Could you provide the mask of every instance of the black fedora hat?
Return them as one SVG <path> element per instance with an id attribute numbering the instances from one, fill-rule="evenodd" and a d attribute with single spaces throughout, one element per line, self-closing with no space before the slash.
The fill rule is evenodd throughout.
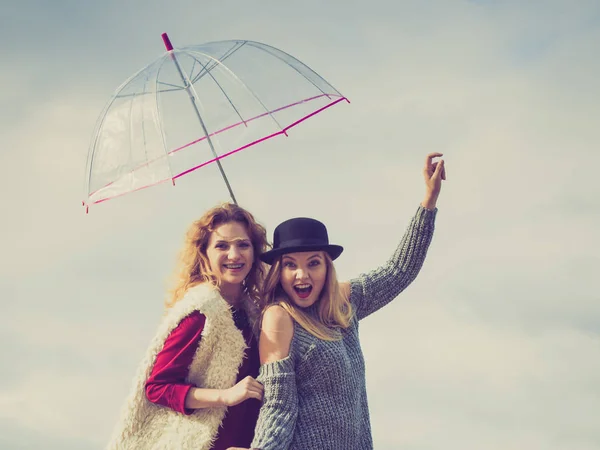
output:
<path id="1" fill-rule="evenodd" d="M 309 218 L 294 218 L 284 221 L 275 228 L 274 235 L 273 249 L 260 255 L 260 259 L 267 264 L 272 264 L 280 256 L 287 253 L 313 251 L 324 251 L 328 253 L 332 260 L 336 259 L 343 251 L 343 247 L 329 243 L 327 230 L 324 224 L 317 220 Z"/>

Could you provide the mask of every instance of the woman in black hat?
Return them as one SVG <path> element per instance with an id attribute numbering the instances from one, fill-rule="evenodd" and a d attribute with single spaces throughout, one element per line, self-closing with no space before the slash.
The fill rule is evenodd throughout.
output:
<path id="1" fill-rule="evenodd" d="M 441 153 L 427 155 L 424 171 L 426 195 L 397 249 L 389 261 L 378 269 L 345 283 L 338 283 L 333 262 L 343 251 L 342 246 L 330 244 L 325 226 L 313 218 L 296 218 L 285 221 L 275 229 L 273 249 L 261 255 L 261 259 L 272 266 L 265 281 L 262 298 L 264 309 L 259 347 L 262 366 L 258 380 L 264 384 L 264 398 L 251 447 L 263 450 L 297 449 L 302 450 L 368 450 L 373 448 L 365 383 L 365 367 L 358 332 L 359 321 L 389 303 L 415 279 L 422 265 L 433 234 L 437 199 L 445 176 L 444 161 L 433 162 Z"/>

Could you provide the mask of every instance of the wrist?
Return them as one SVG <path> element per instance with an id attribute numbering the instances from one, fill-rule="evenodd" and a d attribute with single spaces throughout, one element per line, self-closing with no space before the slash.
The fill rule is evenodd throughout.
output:
<path id="1" fill-rule="evenodd" d="M 421 206 L 425 208 L 430 210 L 434 210 L 436 208 L 437 200 L 438 196 L 433 194 L 427 194 L 424 199 L 421 203 Z"/>
<path id="2" fill-rule="evenodd" d="M 229 407 L 230 406 L 227 394 L 227 390 L 225 389 L 219 389 L 217 393 L 218 402 L 220 405 Z"/>

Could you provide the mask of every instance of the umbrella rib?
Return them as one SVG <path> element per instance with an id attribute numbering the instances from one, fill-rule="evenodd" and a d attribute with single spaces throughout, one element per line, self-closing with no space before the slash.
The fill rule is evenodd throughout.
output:
<path id="1" fill-rule="evenodd" d="M 155 92 L 147 91 L 143 91 L 145 92 L 140 92 L 127 94 L 119 95 L 115 96 L 115 98 L 124 98 L 136 96 L 149 94 L 153 94 Z M 185 90 L 185 88 L 179 87 L 175 89 L 157 89 L 157 92 L 162 93 L 167 92 L 171 92 Z M 161 83 L 156 83 L 159 84 Z"/>
<path id="2" fill-rule="evenodd" d="M 212 80 L 214 81 L 221 91 L 242 122 L 245 124 L 246 122 L 242 116 L 237 108 L 236 108 L 231 99 L 227 94 L 221 85 L 212 74 L 213 73 L 208 73 Z M 199 65 L 204 66 L 200 61 L 195 58 L 192 54 L 187 54 L 192 57 L 194 61 L 198 63 Z"/>
<path id="3" fill-rule="evenodd" d="M 146 134 L 146 122 L 144 119 L 145 108 L 142 107 L 142 118 L 141 123 L 142 131 L 142 135 L 144 143 L 144 149 L 145 159 L 148 160 L 148 152 Z M 144 92 L 146 89 L 146 85 L 148 84 L 149 78 L 147 74 L 146 75 L 144 82 Z"/>
<path id="4" fill-rule="evenodd" d="M 222 57 L 217 60 L 219 61 L 223 61 L 228 58 L 240 49 L 245 45 L 246 41 L 241 42 L 237 41 L 231 49 L 226 52 Z M 193 84 L 195 83 L 215 67 L 218 66 L 218 62 L 214 61 L 209 68 L 205 68 L 205 72 L 199 72 L 191 82 Z"/>
<path id="5" fill-rule="evenodd" d="M 211 71 L 214 67 L 218 66 L 218 62 L 213 61 L 211 65 L 204 66 L 205 71 L 201 71 L 195 76 L 193 80 L 190 80 L 191 84 L 194 84 L 207 73 Z M 170 86 L 174 89 L 164 89 L 157 91 L 162 93 L 165 92 L 171 92 L 181 90 L 185 90 L 184 86 L 159 81 L 158 84 L 164 86 Z M 227 58 L 233 54 L 243 46 L 245 42 L 240 43 L 236 41 L 236 44 L 219 60 L 222 61 Z M 123 98 L 145 94 L 152 94 L 152 92 L 143 92 L 141 93 L 135 93 L 119 95 L 115 96 L 118 98 Z M 194 63 L 198 62 L 194 57 Z M 239 46 L 236 48 L 234 47 Z M 193 74 L 193 68 L 192 71 Z"/>
<path id="6" fill-rule="evenodd" d="M 313 80 L 308 77 L 303 73 L 296 67 L 288 62 L 269 49 L 273 49 L 275 48 L 267 45 L 268 44 L 257 43 L 252 41 L 248 41 L 248 44 L 253 47 L 263 51 L 280 60 L 285 64 L 290 67 L 307 80 L 315 87 L 329 98 L 329 95 L 320 88 Z M 294 57 L 278 49 L 275 49 L 291 58 L 292 60 L 296 61 L 309 70 L 322 80 L 328 85 L 332 87 L 341 97 L 342 95 L 319 75 L 316 72 Z"/>
<path id="7" fill-rule="evenodd" d="M 199 121 L 203 131 L 207 139 L 207 142 L 215 158 L 218 156 L 211 139 L 210 140 L 209 133 L 196 103 L 197 102 L 201 102 L 193 86 L 190 82 L 189 77 L 181 68 L 177 58 L 175 52 L 169 52 L 171 58 L 180 76 L 182 81 L 186 87 L 186 91 L 192 104 L 192 107 Z M 237 201 L 224 170 L 220 161 L 216 160 L 217 165 L 232 199 L 233 203 L 237 205 Z"/>
<path id="8" fill-rule="evenodd" d="M 268 137 L 272 137 L 278 134 L 285 134 L 286 131 L 319 112 L 343 100 L 348 100 L 341 95 L 338 99 L 322 107 L 306 116 L 287 126 L 280 131 Z M 190 142 L 184 145 L 169 151 L 166 155 L 155 158 L 142 164 L 133 170 L 136 170 L 142 167 L 150 164 L 160 159 L 171 155 L 206 139 L 206 136 Z M 322 94 L 316 96 L 304 99 L 278 108 L 271 111 L 271 113 L 280 111 L 297 105 L 303 103 L 321 98 L 326 95 Z M 242 124 L 244 122 L 239 122 L 214 132 L 209 135 L 210 137 L 233 128 Z M 263 114 L 253 117 L 246 121 L 249 122 L 263 117 L 268 113 L 263 113 Z M 111 186 L 112 182 L 103 187 L 102 189 Z M 253 142 L 255 143 L 260 142 L 266 138 L 262 138 L 258 141 Z M 252 143 L 250 144 L 246 144 L 243 148 L 249 147 Z M 91 194 L 93 194 L 99 191 L 99 189 Z M 226 154 L 232 154 L 230 152 Z"/>
<path id="9" fill-rule="evenodd" d="M 106 114 L 118 97 L 116 93 L 105 106 L 98 120 L 94 138 L 90 146 L 88 157 L 89 171 L 87 179 L 86 194 L 86 201 L 83 202 L 84 206 L 87 205 L 87 199 L 88 201 L 90 196 L 91 180 L 96 152 L 96 148 L 100 135 L 100 131 L 104 125 Z M 117 93 L 123 90 L 130 82 L 151 65 L 150 65 L 141 69 L 132 75 L 117 88 L 115 92 Z"/>
<path id="10" fill-rule="evenodd" d="M 196 65 L 196 61 L 197 62 L 194 58 L 194 63 L 193 61 L 192 67 L 190 71 L 190 76 L 193 75 Z"/>
<path id="11" fill-rule="evenodd" d="M 159 81 L 159 76 L 168 55 L 154 63 L 158 70 L 154 92 L 156 100 L 152 109 L 155 123 L 162 141 L 163 155 L 155 157 L 148 154 L 146 129 L 150 126 L 144 122 L 145 113 L 142 109 L 142 137 L 145 153 L 145 161 L 130 169 L 127 177 L 136 183 L 126 181 L 118 185 L 118 190 L 126 189 L 130 192 L 169 180 L 173 180 L 213 162 L 218 164 L 234 202 L 236 202 L 226 177 L 220 165 L 220 160 L 225 157 L 281 134 L 287 135 L 287 131 L 310 117 L 343 100 L 349 101 L 316 72 L 292 56 L 274 47 L 259 42 L 235 40 L 229 43 L 230 47 L 219 57 L 204 53 L 201 46 L 197 51 L 193 46 L 178 50 L 191 56 L 193 61 L 189 78 L 182 78 L 185 86 Z M 316 88 L 320 94 L 270 110 L 251 88 L 223 62 L 247 44 L 282 62 L 292 69 Z M 158 101 L 160 93 L 181 91 L 185 90 L 192 94 L 191 98 L 204 132 L 204 136 L 178 148 L 168 150 L 165 132 L 162 126 L 162 112 Z M 196 105 L 200 99 L 194 87 L 195 83 L 202 79 L 207 74 L 213 80 L 238 116 L 240 121 L 210 133 L 206 129 Z M 172 161 L 167 161 L 168 174 L 158 174 L 140 179 L 136 171 L 163 158 L 167 158 L 174 153 L 203 140 L 207 140 L 213 151 L 214 158 L 180 173 L 173 172 Z M 266 116 L 270 117 L 279 130 L 220 155 L 217 155 L 211 143 L 211 137 L 220 133 Z M 88 155 L 87 194 L 85 205 L 99 203 L 123 194 L 101 192 L 119 180 L 115 180 L 90 193 L 93 184 L 103 180 L 97 178 L 93 170 L 95 162 L 105 154 L 101 152 L 105 146 L 99 132 L 106 127 L 106 114 L 102 113 L 98 121 L 97 130 Z M 231 78 L 231 82 L 236 83 L 261 105 L 264 112 L 254 111 L 251 118 L 245 119 L 225 90 L 226 84 L 222 85 L 217 80 L 221 73 L 212 74 L 213 69 L 220 65 L 223 69 L 223 80 L 228 81 L 227 73 Z M 122 94 L 133 79 L 152 66 L 151 64 L 136 73 L 123 83 L 104 110 L 106 112 L 112 107 L 116 99 L 131 97 L 131 104 L 129 110 L 129 152 L 131 161 L 134 139 L 133 122 L 136 105 L 145 98 L 144 95 L 154 93 L 146 90 L 152 81 L 147 76 L 143 81 L 143 92 Z M 323 97 L 330 100 L 326 105 L 285 126 L 280 125 L 274 114 L 282 110 Z M 92 197 L 107 196 L 94 201 Z M 207 57 L 207 63 L 202 63 L 202 57 Z M 194 74 L 198 64 L 198 73 Z M 180 69 L 175 58 L 175 65 Z"/>
<path id="12" fill-rule="evenodd" d="M 160 73 L 163 67 L 162 63 L 157 70 L 156 78 L 155 93 L 156 97 L 154 103 L 156 116 L 159 123 L 158 129 L 160 133 L 163 148 L 164 156 L 162 156 L 166 158 L 169 172 L 171 178 L 173 181 L 173 173 L 172 169 L 171 164 L 168 157 L 168 151 L 166 139 L 164 129 L 161 118 L 162 117 L 160 108 L 159 95 L 160 91 L 158 89 L 159 79 Z M 166 60 L 166 56 L 163 60 L 163 64 Z"/>
<path id="13" fill-rule="evenodd" d="M 285 135 L 287 130 L 301 123 L 309 118 L 330 107 L 344 100 L 348 100 L 342 96 L 341 97 L 324 106 L 301 118 L 281 130 L 249 143 L 210 160 L 182 172 L 174 176 L 174 180 L 211 163 L 217 161 L 252 146 L 269 139 L 282 134 Z"/>
<path id="14" fill-rule="evenodd" d="M 199 53 L 214 61 L 216 65 L 217 64 L 222 66 L 230 75 L 233 78 L 241 84 L 252 96 L 262 107 L 264 110 L 271 118 L 278 127 L 283 130 L 283 128 L 271 113 L 264 103 L 260 99 L 253 90 L 249 87 L 226 65 L 218 59 L 208 54 L 197 51 L 195 53 Z"/>
<path id="15" fill-rule="evenodd" d="M 279 135 L 285 135 L 285 131 L 295 126 L 326 109 L 344 100 L 348 101 L 347 98 L 340 95 L 339 98 L 316 110 L 287 126 L 281 130 L 259 139 L 212 159 L 179 173 L 170 179 L 174 180 L 207 165 L 211 163 L 216 162 L 226 157 L 264 141 Z M 111 196 L 106 197 L 93 201 L 92 204 L 96 204 L 133 192 L 162 183 L 168 180 L 168 178 L 125 192 Z M 90 194 L 92 195 L 100 191 L 100 189 Z M 319 98 L 324 95 L 320 95 L 313 98 Z M 281 108 L 289 107 L 293 105 L 289 105 Z M 110 182 L 105 188 L 112 184 Z M 301 103 L 303 101 L 295 103 Z"/>
<path id="16" fill-rule="evenodd" d="M 159 81 L 156 83 L 162 85 L 166 86 L 170 86 L 177 89 L 171 89 L 174 90 L 181 90 L 186 88 L 183 86 L 173 84 Z"/>
<path id="17" fill-rule="evenodd" d="M 223 132 L 227 131 L 240 125 L 245 124 L 250 122 L 272 114 L 306 102 L 310 101 L 326 96 L 325 94 L 321 94 L 316 96 L 301 100 L 275 109 L 261 114 L 241 122 L 235 123 L 224 128 L 216 131 L 210 134 L 210 136 L 213 136 Z M 182 146 L 169 151 L 168 154 L 170 155 L 178 151 L 188 147 L 199 142 L 203 141 L 207 137 L 202 137 Z M 291 126 L 289 125 L 285 127 L 280 127 L 283 132 L 287 131 Z M 342 101 L 345 97 L 341 97 Z"/>

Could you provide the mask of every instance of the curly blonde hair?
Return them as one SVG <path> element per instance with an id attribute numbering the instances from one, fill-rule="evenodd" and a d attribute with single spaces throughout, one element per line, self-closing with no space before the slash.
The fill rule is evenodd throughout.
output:
<path id="1" fill-rule="evenodd" d="M 267 250 L 268 246 L 265 228 L 256 221 L 251 213 L 235 204 L 229 203 L 224 203 L 209 210 L 199 219 L 191 224 L 186 234 L 183 248 L 180 253 L 174 277 L 174 286 L 165 304 L 167 308 L 171 307 L 184 296 L 185 292 L 191 287 L 203 283 L 209 283 L 219 288 L 219 279 L 212 270 L 206 253 L 209 240 L 213 231 L 220 226 L 232 222 L 237 222 L 244 226 L 253 246 L 254 254 L 253 265 L 242 286 L 245 293 L 255 302 L 259 303 L 259 295 L 265 273 L 264 264 L 259 259 L 259 255 Z"/>

